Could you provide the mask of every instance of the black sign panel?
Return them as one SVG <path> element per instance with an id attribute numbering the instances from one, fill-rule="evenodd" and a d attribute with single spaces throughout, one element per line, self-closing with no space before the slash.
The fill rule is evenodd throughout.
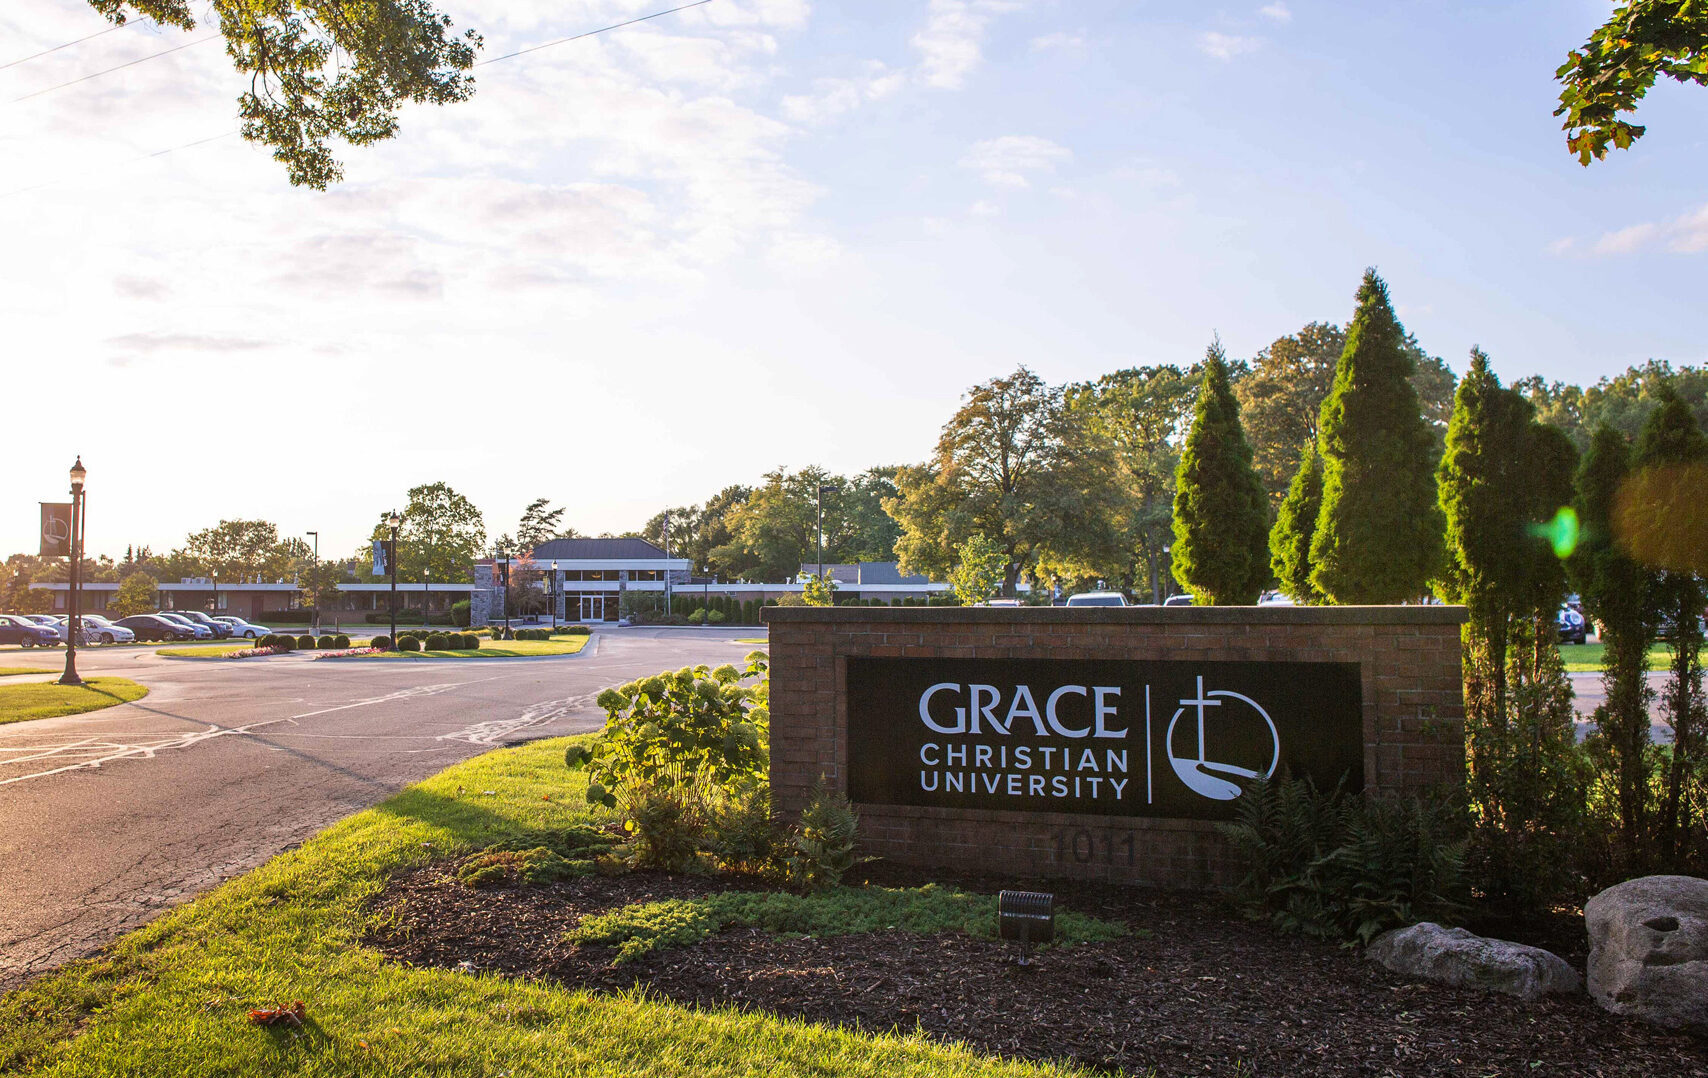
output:
<path id="1" fill-rule="evenodd" d="M 1345 778 L 1348 789 L 1361 790 L 1364 782 L 1360 671 L 1357 663 L 1026 660 L 850 657 L 847 662 L 849 797 L 862 803 L 1200 819 L 1231 819 L 1233 801 L 1250 778 L 1278 774 L 1283 767 L 1328 787 Z"/>
<path id="2" fill-rule="evenodd" d="M 71 538 L 72 506 L 68 503 L 41 503 L 41 532 L 40 557 L 69 557 L 71 553 Z"/>

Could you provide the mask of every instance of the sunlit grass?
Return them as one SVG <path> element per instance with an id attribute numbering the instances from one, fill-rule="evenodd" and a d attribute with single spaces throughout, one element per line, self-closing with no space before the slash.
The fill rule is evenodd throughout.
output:
<path id="1" fill-rule="evenodd" d="M 87 678 L 80 686 L 66 686 L 53 682 L 0 686 L 0 724 L 78 714 L 98 710 L 139 699 L 148 693 L 148 688 L 128 679 L 113 677 Z"/>
<path id="2" fill-rule="evenodd" d="M 685 1008 L 632 994 L 615 996 L 568 990 L 540 982 L 399 966 L 360 942 L 375 915 L 367 907 L 392 874 L 500 841 L 530 843 L 587 818 L 580 776 L 563 767 L 564 738 L 481 755 L 340 823 L 291 852 L 124 937 L 96 959 L 79 962 L 0 999 L 0 1070 L 59 1076 L 293 1075 L 300 1076 L 430 1075 L 837 1076 L 1079 1074 L 1068 1068 L 1009 1063 L 912 1035 L 868 1035 L 755 1013 Z M 308 1009 L 304 1030 L 268 1030 L 246 1022 L 247 1009 L 301 999 Z"/>

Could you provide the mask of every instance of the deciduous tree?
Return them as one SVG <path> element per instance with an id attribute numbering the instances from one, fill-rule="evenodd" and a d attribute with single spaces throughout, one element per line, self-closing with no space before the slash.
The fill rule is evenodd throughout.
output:
<path id="1" fill-rule="evenodd" d="M 1255 603 L 1270 581 L 1268 538 L 1270 524 L 1266 492 L 1252 464 L 1252 451 L 1241 426 L 1239 405 L 1231 389 L 1226 358 L 1218 341 L 1206 353 L 1194 417 L 1176 472 L 1172 558 L 1174 575 L 1200 605 L 1245 605 Z"/>
<path id="2" fill-rule="evenodd" d="M 399 538 L 398 569 L 400 579 L 452 583 L 470 581 L 474 561 L 486 553 L 487 548 L 483 514 L 471 501 L 442 481 L 410 488 L 402 513 L 403 519 Z M 375 541 L 390 537 L 383 512 L 371 536 Z"/>
<path id="3" fill-rule="evenodd" d="M 999 545 L 976 533 L 959 547 L 957 565 L 949 572 L 949 581 L 962 605 L 972 606 L 985 602 L 1001 583 L 1007 559 L 1005 553 Z"/>
<path id="4" fill-rule="evenodd" d="M 1321 419 L 1318 450 L 1323 469 L 1323 502 L 1312 544 L 1313 585 L 1334 603 L 1391 604 L 1420 597 L 1440 565 L 1443 525 L 1433 472 L 1436 438 L 1422 414 L 1416 391 L 1409 380 L 1416 365 L 1404 346 L 1406 336 L 1390 305 L 1387 288 L 1373 269 L 1367 271 L 1358 292 L 1358 305 Z"/>
<path id="5" fill-rule="evenodd" d="M 404 102 L 444 104 L 468 99 L 475 87 L 468 73 L 482 40 L 472 29 L 455 35 L 450 18 L 441 14 L 430 0 L 358 0 L 222 2 L 211 6 L 236 71 L 250 76 L 248 87 L 238 98 L 243 138 L 272 147 L 274 158 L 285 165 L 290 182 L 320 190 L 344 177 L 328 143 L 335 138 L 357 146 L 389 139 L 398 131 L 397 113 Z M 117 25 L 136 14 L 188 32 L 197 26 L 191 0 L 88 0 L 92 7 Z"/>
<path id="6" fill-rule="evenodd" d="M 1699 0 L 1632 0 L 1616 7 L 1606 23 L 1596 29 L 1582 47 L 1573 50 L 1555 75 L 1562 85 L 1556 116 L 1564 116 L 1568 147 L 1586 167 L 1592 159 L 1604 159 L 1610 144 L 1624 150 L 1647 130 L 1622 118 L 1622 114 L 1633 113 L 1659 77 L 1708 87 L 1708 7 Z"/>
<path id="7" fill-rule="evenodd" d="M 158 597 L 158 581 L 147 573 L 136 571 L 125 576 L 112 600 L 111 608 L 120 618 L 155 610 Z"/>

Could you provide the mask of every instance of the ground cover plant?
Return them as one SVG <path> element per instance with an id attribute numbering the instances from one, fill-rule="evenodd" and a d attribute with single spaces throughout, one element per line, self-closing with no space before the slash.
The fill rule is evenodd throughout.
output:
<path id="1" fill-rule="evenodd" d="M 147 695 L 149 689 L 133 681 L 116 677 L 87 678 L 82 685 L 72 686 L 61 685 L 54 682 L 11 685 L 0 685 L 0 724 L 85 713 L 137 700 Z"/>
<path id="2" fill-rule="evenodd" d="M 634 993 L 589 995 L 549 984 L 398 965 L 360 941 L 389 916 L 369 908 L 393 876 L 499 845 L 531 849 L 588 822 L 581 777 L 563 770 L 564 738 L 490 753 L 458 765 L 330 829 L 285 855 L 124 937 L 98 957 L 70 965 L 0 999 L 0 1071 L 58 1075 L 292 1074 L 300 1076 L 589 1073 L 639 1075 L 1017 1075 L 1061 1074 L 1061 1069 L 1006 1063 L 920 1035 L 870 1035 L 722 1008 L 695 1011 Z M 247 1010 L 301 999 L 308 1010 L 303 1028 L 262 1029 L 247 1022 Z M 458 881 L 459 893 L 486 896 Z"/>

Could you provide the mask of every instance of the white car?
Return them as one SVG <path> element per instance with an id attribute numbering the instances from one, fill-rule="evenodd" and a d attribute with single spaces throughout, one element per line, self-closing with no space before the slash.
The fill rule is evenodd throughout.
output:
<path id="1" fill-rule="evenodd" d="M 250 639 L 257 639 L 272 632 L 270 628 L 253 624 L 240 617 L 234 616 L 214 616 L 212 620 L 224 623 L 230 626 L 232 630 L 232 636 Z"/>
<path id="2" fill-rule="evenodd" d="M 15 616 L 54 631 L 60 643 L 66 643 L 69 633 L 67 621 L 45 614 L 24 614 Z"/>
<path id="3" fill-rule="evenodd" d="M 1277 590 L 1264 593 L 1259 599 L 1257 605 L 1262 606 L 1292 606 L 1296 605 L 1293 599 L 1283 592 Z"/>
<path id="4" fill-rule="evenodd" d="M 1017 608 L 1022 605 L 1019 599 L 1015 598 L 993 598 L 986 601 L 983 605 L 988 607 Z"/>
<path id="5" fill-rule="evenodd" d="M 102 615 L 90 614 L 81 614 L 80 618 L 83 624 L 84 634 L 87 642 L 95 644 L 129 643 L 135 641 L 135 633 L 131 630 L 113 623 Z"/>
<path id="6" fill-rule="evenodd" d="M 1120 607 L 1125 607 L 1129 605 L 1122 593 L 1105 591 L 1077 593 L 1069 596 L 1065 604 L 1070 607 L 1091 606 Z"/>

